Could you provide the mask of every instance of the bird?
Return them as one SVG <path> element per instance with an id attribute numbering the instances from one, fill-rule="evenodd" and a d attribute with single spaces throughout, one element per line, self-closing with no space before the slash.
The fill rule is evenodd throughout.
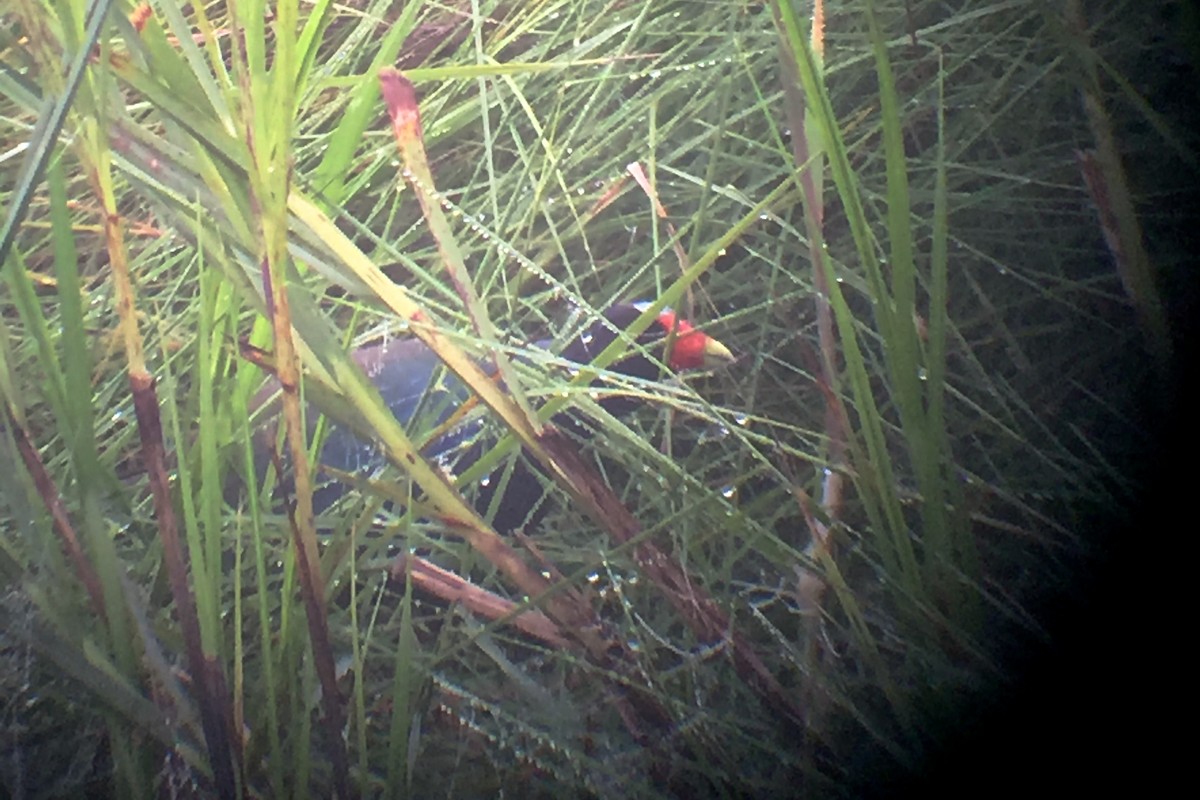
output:
<path id="1" fill-rule="evenodd" d="M 417 338 L 398 338 L 359 347 L 351 355 L 379 391 L 388 408 L 416 441 L 448 421 L 471 393 L 441 362 L 433 351 Z M 726 346 L 665 307 L 636 340 L 638 346 L 607 369 L 624 376 L 650 381 L 660 378 L 661 363 L 673 372 L 722 366 L 735 358 Z M 474 502 L 482 516 L 492 509 L 491 524 L 500 533 L 535 524 L 545 511 L 542 484 L 527 466 L 519 462 L 503 484 L 503 495 L 498 503 L 491 502 L 501 481 L 482 480 Z M 331 425 L 318 458 L 319 465 L 363 477 L 372 477 L 388 462 L 378 447 L 345 425 Z M 585 366 L 602 352 L 648 308 L 646 301 L 614 304 L 562 349 L 561 358 Z M 485 422 L 475 414 L 429 441 L 421 452 L 448 472 L 461 474 L 488 449 L 479 434 Z M 313 498 L 314 512 L 322 513 L 347 492 L 348 487 L 335 479 L 318 482 Z M 602 408 L 613 415 L 629 415 L 641 402 L 624 394 L 609 394 L 598 401 Z M 251 403 L 252 408 L 265 405 L 278 391 L 278 383 L 271 380 Z M 574 412 L 563 412 L 552 420 L 560 427 L 575 422 Z M 271 434 L 258 436 L 258 449 L 269 452 L 275 441 Z M 311 439 L 318 415 L 307 413 Z M 534 345 L 545 349 L 551 342 L 539 341 Z M 259 460 L 264 469 L 267 457 Z"/>

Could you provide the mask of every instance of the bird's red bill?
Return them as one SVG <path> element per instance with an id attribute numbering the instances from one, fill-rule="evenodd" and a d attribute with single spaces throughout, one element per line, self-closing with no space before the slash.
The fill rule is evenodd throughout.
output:
<path id="1" fill-rule="evenodd" d="M 726 347 L 716 340 L 704 333 L 695 329 L 688 321 L 678 318 L 674 311 L 667 309 L 658 316 L 658 322 L 668 334 L 673 330 L 675 335 L 668 361 L 669 367 L 674 371 L 711 367 L 715 362 L 732 360 L 732 355 Z"/>

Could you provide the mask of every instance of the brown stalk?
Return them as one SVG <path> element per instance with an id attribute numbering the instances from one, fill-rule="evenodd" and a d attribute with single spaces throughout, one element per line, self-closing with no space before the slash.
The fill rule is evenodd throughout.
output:
<path id="1" fill-rule="evenodd" d="M 403 74 L 391 68 L 384 68 L 379 75 L 382 96 L 392 121 L 393 132 L 404 163 L 406 173 L 436 240 L 445 266 L 477 329 L 488 324 L 446 219 L 437 203 L 433 179 L 423 145 L 419 110 L 413 85 Z M 516 405 L 495 386 L 495 379 L 485 376 L 473 360 L 452 364 L 448 359 L 460 357 L 436 333 L 431 321 L 418 307 L 408 314 L 412 329 L 452 370 L 496 412 L 528 448 L 559 481 L 568 480 L 545 453 L 540 453 L 536 417 L 524 406 Z M 476 549 L 530 596 L 540 596 L 550 588 L 549 583 L 522 560 L 519 555 L 468 506 L 460 502 L 452 514 L 444 510 L 439 516 L 442 522 L 455 529 Z M 602 626 L 578 592 L 570 591 L 551 597 L 546 605 L 549 614 L 580 640 L 591 653 L 602 658 L 611 644 L 595 634 Z M 497 357 L 498 377 L 511 389 L 516 383 L 506 375 L 507 361 Z M 414 463 L 398 465 L 408 471 L 423 471 L 413 455 Z M 489 400 L 482 395 L 483 390 L 491 390 L 500 395 Z M 439 472 L 430 478 L 446 482 Z"/>
<path id="2" fill-rule="evenodd" d="M 1066 11 L 1068 27 L 1075 37 L 1083 77 L 1080 88 L 1084 109 L 1095 140 L 1095 151 L 1080 154 L 1081 167 L 1085 181 L 1099 215 L 1101 228 L 1123 285 L 1133 304 L 1150 348 L 1163 368 L 1170 361 L 1172 349 L 1170 329 L 1131 193 L 1127 183 L 1113 126 L 1104 106 L 1095 56 L 1092 52 L 1086 16 L 1081 0 L 1067 0 Z"/>
<path id="3" fill-rule="evenodd" d="M 88 594 L 94 611 L 103 619 L 107 614 L 100 579 L 83 550 L 63 503 L 60 495 L 25 427 L 19 423 L 11 409 L 6 408 L 6 425 L 13 434 L 25 465 L 45 505 L 64 548 Z"/>
<path id="4" fill-rule="evenodd" d="M 402 581 L 408 575 L 417 587 L 448 602 L 459 603 L 472 612 L 493 621 L 510 616 L 512 624 L 521 631 L 552 646 L 564 649 L 569 648 L 569 643 L 560 633 L 558 627 L 548 616 L 535 608 L 517 613 L 518 605 L 478 586 L 454 573 L 444 569 L 423 558 L 403 555 L 396 559 L 391 568 L 392 578 Z"/>
<path id="5" fill-rule="evenodd" d="M 134 312 L 132 285 L 128 274 L 118 217 L 112 213 L 108 218 L 108 243 L 129 364 L 128 375 L 159 533 L 163 548 L 163 556 L 187 655 L 197 692 L 202 723 L 218 796 L 233 799 L 237 796 L 234 760 L 241 761 L 240 739 L 232 736 L 231 706 L 220 665 L 204 652 L 195 602 L 188 583 L 188 569 L 172 503 L 158 403 L 153 377 L 146 370 Z"/>
<path id="6" fill-rule="evenodd" d="M 808 237 L 810 259 L 813 265 L 818 338 L 820 349 L 820 372 L 825 400 L 824 426 L 828 443 L 827 470 L 822 484 L 821 505 L 829 519 L 835 523 L 841 515 L 845 485 L 844 469 L 847 461 L 848 431 L 846 415 L 832 388 L 837 386 L 840 367 L 839 349 L 830 302 L 823 242 L 823 179 L 824 159 L 819 149 L 809 141 L 806 114 L 806 100 L 801 87 L 795 53 L 791 51 L 777 7 L 774 2 L 772 7 L 778 31 L 785 110 L 792 133 L 792 151 L 803 199 L 805 226 Z M 805 552 L 815 560 L 830 550 L 830 527 L 806 514 L 813 535 Z M 821 62 L 824 54 L 824 0 L 816 0 L 813 8 L 811 38 L 814 55 Z M 824 587 L 823 581 L 808 570 L 801 570 L 801 589 L 810 600 L 818 603 Z"/>
<path id="7" fill-rule="evenodd" d="M 424 145 L 422 125 L 414 86 L 403 74 L 393 69 L 384 68 L 379 74 L 381 92 L 392 121 L 394 137 L 405 166 L 402 174 L 411 184 L 424 216 L 437 245 L 444 269 L 454 286 L 477 334 L 487 345 L 500 377 L 508 389 L 508 397 L 520 413 L 522 426 L 535 436 L 540 424 L 527 401 L 509 359 L 495 344 L 498 338 L 487 312 L 476 291 L 470 274 L 447 219 L 441 210 Z"/>
<path id="8" fill-rule="evenodd" d="M 273 326 L 275 347 L 275 376 L 282 389 L 282 422 L 286 427 L 286 439 L 296 486 L 295 501 L 288 509 L 289 526 L 294 546 L 315 670 L 322 689 L 321 700 L 324 710 L 323 724 L 330 749 L 336 795 L 344 800 L 350 797 L 349 763 L 343 736 L 344 718 L 325 605 L 325 582 L 321 571 L 312 504 L 313 488 L 299 394 L 299 366 L 293 338 L 283 264 L 270 264 L 264 258 L 261 269 L 267 306 Z"/>
<path id="9" fill-rule="evenodd" d="M 290 165 L 273 186 L 260 169 L 274 155 L 263 151 L 265 144 L 255 139 L 256 102 L 260 96 L 252 89 L 244 29 L 239 28 L 231 39 L 230 58 L 241 93 L 241 132 L 252 164 L 250 202 L 261 248 L 259 260 L 263 292 L 272 326 L 276 361 L 276 377 L 282 388 L 282 416 L 296 489 L 294 511 L 289 509 L 289 527 L 294 547 L 314 665 L 321 688 L 322 718 L 332 764 L 334 793 L 345 800 L 351 796 L 348 758 L 343 734 L 344 716 L 337 680 L 325 604 L 325 587 L 321 571 L 312 504 L 313 487 L 298 388 L 300 383 L 299 360 L 293 336 L 286 278 L 288 260 L 286 210 L 291 174 Z"/>
<path id="10" fill-rule="evenodd" d="M 745 639 L 733 631 L 730 620 L 711 597 L 695 586 L 686 573 L 651 543 L 641 543 L 635 552 L 642 569 L 655 581 L 699 637 L 708 641 L 728 639 L 733 643 L 734 661 L 740 675 L 773 705 L 784 708 L 797 721 L 804 717 Z M 530 449 L 550 474 L 619 542 L 628 542 L 641 531 L 641 527 L 607 485 L 578 455 L 577 448 L 551 425 L 545 425 L 540 433 L 534 432 Z M 434 186 L 420 142 L 419 114 L 411 82 L 397 71 L 385 69 L 379 74 L 384 97 L 392 117 L 395 135 L 411 175 L 428 222 L 435 227 L 446 224 L 425 193 Z M 577 591 L 551 598 L 546 610 L 586 647 L 595 662 L 619 671 L 631 669 L 636 660 L 619 639 L 605 634 L 606 626 Z M 485 527 L 476 535 L 480 521 L 474 514 L 470 520 L 442 520 L 460 529 L 469 542 L 531 596 L 538 595 L 524 585 L 531 576 L 547 589 L 547 582 L 524 563 L 506 542 Z M 637 707 L 643 718 L 661 728 L 671 717 L 655 698 L 643 691 L 626 695 Z M 628 729 L 638 737 L 641 726 L 625 714 Z M 472 296 L 464 290 L 465 277 L 454 278 L 461 295 Z M 445 256 L 451 242 L 438 242 Z"/>

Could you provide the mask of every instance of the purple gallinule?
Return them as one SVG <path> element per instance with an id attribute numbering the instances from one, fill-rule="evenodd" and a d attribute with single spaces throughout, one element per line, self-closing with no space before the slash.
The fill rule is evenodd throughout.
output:
<path id="1" fill-rule="evenodd" d="M 413 337 L 360 347 L 353 355 L 394 414 L 417 442 L 449 418 L 470 393 L 423 342 Z M 609 367 L 609 371 L 650 381 L 659 377 L 661 363 L 673 371 L 715 366 L 732 360 L 732 353 L 723 345 L 666 309 L 637 339 L 639 349 Z M 504 493 L 497 504 L 492 502 L 498 481 L 482 481 L 475 503 L 485 517 L 492 510 L 491 521 L 497 530 L 504 531 L 534 522 L 541 514 L 534 509 L 543 495 L 542 483 L 519 461 L 504 486 Z M 387 463 L 380 450 L 344 426 L 334 425 L 327 434 L 318 463 L 348 473 L 369 477 Z M 647 306 L 643 303 L 614 305 L 561 351 L 564 359 L 585 365 L 616 339 L 618 330 L 626 330 Z M 462 474 L 487 448 L 478 435 L 483 423 L 476 414 L 426 445 L 424 455 L 456 474 Z M 314 497 L 314 511 L 324 511 L 347 490 L 343 483 L 319 481 Z M 609 395 L 598 402 L 611 414 L 628 414 L 640 402 L 627 396 Z M 572 420 L 568 411 L 554 420 L 561 425 Z M 271 387 L 260 393 L 258 404 L 275 391 Z M 670 354 L 662 353 L 669 340 Z M 310 422 L 315 424 L 316 414 L 309 414 Z M 546 347 L 550 342 L 538 342 L 537 346 Z"/>

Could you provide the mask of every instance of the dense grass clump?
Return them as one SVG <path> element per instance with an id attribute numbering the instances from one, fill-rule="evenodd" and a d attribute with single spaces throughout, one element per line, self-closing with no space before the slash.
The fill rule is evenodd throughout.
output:
<path id="1" fill-rule="evenodd" d="M 1 783 L 14 797 L 87 796 L 854 796 L 969 767 L 984 782 L 1008 749 L 1088 732 L 1094 720 L 1071 649 L 1108 640 L 1099 579 L 1134 580 L 1120 527 L 1146 524 L 1141 502 L 1168 486 L 1151 455 L 1172 410 L 1188 299 L 1185 190 L 1196 182 L 1195 134 L 1171 88 L 1196 76 L 1186 35 L 1190 5 L 1047 3 L 476 2 L 78 5 L 23 0 L 0 9 L 0 154 L 4 291 L 0 296 L 0 462 L 11 466 L 0 490 Z M 553 355 L 611 305 L 637 299 L 677 309 L 735 352 L 729 367 L 635 382 L 607 369 L 636 345 L 625 336 L 582 372 Z M 425 456 L 442 429 L 394 418 L 347 351 L 391 335 L 419 337 L 475 397 L 452 422 L 473 421 L 469 470 Z M 374 475 L 341 476 L 354 490 L 313 514 L 322 440 L 333 423 L 360 430 L 391 466 Z M 545 482 L 547 515 L 515 536 L 499 536 L 478 497 L 517 474 Z M 603 410 L 600 391 L 636 397 L 638 411 L 620 419 Z M 270 420 L 257 397 L 269 373 L 285 388 Z M 566 431 L 544 423 L 567 409 L 583 425 Z"/>

